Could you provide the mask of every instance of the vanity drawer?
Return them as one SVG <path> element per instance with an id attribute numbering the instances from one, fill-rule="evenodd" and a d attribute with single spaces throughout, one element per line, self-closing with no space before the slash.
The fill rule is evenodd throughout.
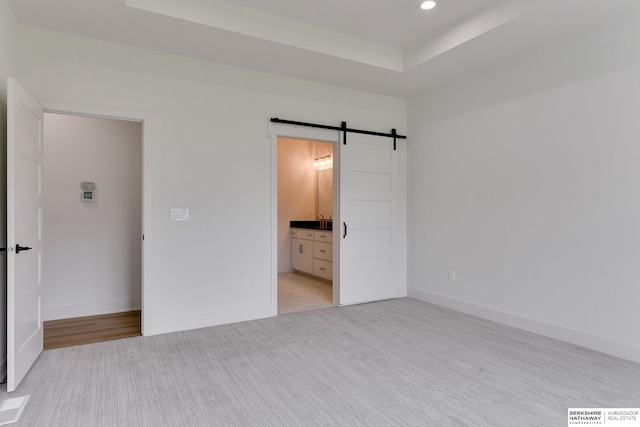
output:
<path id="1" fill-rule="evenodd" d="M 314 246 L 314 258 L 328 261 L 332 261 L 333 244 L 329 243 L 320 242 L 316 241 L 313 246 Z"/>
<path id="2" fill-rule="evenodd" d="M 296 228 L 292 228 L 291 231 L 291 236 L 295 238 L 309 240 L 313 240 L 314 238 L 314 231 L 312 230 Z"/>
<path id="3" fill-rule="evenodd" d="M 332 262 L 322 260 L 318 259 L 314 259 L 314 275 L 318 277 L 322 278 L 326 280 L 332 281 L 333 269 Z"/>
<path id="4" fill-rule="evenodd" d="M 332 243 L 333 238 L 333 234 L 332 231 L 314 231 L 314 240 L 318 242 L 323 242 Z"/>

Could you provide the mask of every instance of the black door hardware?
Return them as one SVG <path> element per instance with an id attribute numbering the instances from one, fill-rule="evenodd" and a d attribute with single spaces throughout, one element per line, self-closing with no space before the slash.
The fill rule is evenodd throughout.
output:
<path id="1" fill-rule="evenodd" d="M 310 123 L 296 121 L 284 120 L 277 118 L 271 118 L 271 122 L 278 123 L 315 128 L 327 129 L 332 130 L 336 130 L 344 132 L 343 144 L 347 145 L 347 132 L 370 135 L 393 138 L 394 144 L 394 150 L 396 150 L 396 145 L 397 139 L 407 139 L 407 137 L 403 135 L 399 135 L 395 129 L 392 129 L 391 133 L 386 133 L 363 130 L 348 128 L 346 122 L 342 122 L 340 126 L 334 126 Z"/>
<path id="2" fill-rule="evenodd" d="M 20 253 L 22 251 L 27 251 L 33 249 L 30 247 L 23 247 L 18 244 L 16 246 L 16 254 Z"/>

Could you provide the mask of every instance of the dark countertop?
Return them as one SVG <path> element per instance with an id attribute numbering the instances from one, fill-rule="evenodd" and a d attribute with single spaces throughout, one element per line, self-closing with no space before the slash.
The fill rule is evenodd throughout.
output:
<path id="1" fill-rule="evenodd" d="M 303 220 L 301 221 L 290 221 L 290 227 L 295 228 L 301 228 L 319 230 L 323 230 L 332 231 L 332 220 Z M 323 223 L 324 227 L 321 226 L 321 223 Z"/>

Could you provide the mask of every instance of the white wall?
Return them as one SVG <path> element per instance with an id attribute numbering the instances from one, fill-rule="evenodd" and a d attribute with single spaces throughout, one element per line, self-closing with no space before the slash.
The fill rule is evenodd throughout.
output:
<path id="1" fill-rule="evenodd" d="M 44 241 L 43 276 L 44 289 L 43 304 L 43 319 L 48 320 L 111 313 L 139 309 L 141 289 L 142 143 L 142 125 L 138 122 L 45 113 L 44 128 L 44 142 L 46 149 L 46 161 L 44 171 L 44 228 L 46 232 Z M 95 203 L 82 203 L 80 199 L 80 184 L 84 181 L 95 182 L 97 190 Z"/>
<path id="2" fill-rule="evenodd" d="M 16 56 L 16 46 L 18 25 L 6 0 L 0 0 L 0 166 L 0 246 L 6 247 L 6 128 L 6 110 L 7 94 L 6 89 L 7 77 L 14 77 L 17 63 Z M 5 378 L 6 370 L 6 252 L 0 252 L 0 377 Z"/>
<path id="3" fill-rule="evenodd" d="M 30 92 L 40 100 L 141 111 L 149 118 L 144 122 L 145 158 L 149 158 L 151 194 L 151 223 L 145 223 L 145 251 L 149 264 L 145 277 L 144 301 L 151 303 L 145 314 L 152 319 L 144 333 L 153 334 L 275 315 L 277 310 L 271 299 L 271 172 L 270 140 L 267 134 L 269 118 L 274 117 L 339 125 L 344 120 L 356 128 L 406 129 L 406 104 L 404 100 L 363 93 L 150 51 L 23 27 L 19 39 L 19 78 Z M 171 207 L 191 209 L 188 222 L 170 222 Z M 242 289 L 243 278 L 250 279 L 249 289 Z"/>
<path id="4" fill-rule="evenodd" d="M 16 45 L 17 41 L 18 25 L 15 19 L 12 11 L 8 4 L 7 0 L 0 0 L 0 102 L 6 106 L 6 101 L 7 77 L 15 77 L 16 65 Z"/>
<path id="5" fill-rule="evenodd" d="M 311 141 L 285 138 L 279 138 L 278 143 L 278 235 L 278 273 L 284 273 L 293 271 L 291 264 L 291 249 L 290 220 L 311 220 L 315 218 L 317 192 L 317 175 L 313 167 L 313 161 L 315 157 L 315 143 Z"/>
<path id="6" fill-rule="evenodd" d="M 629 16 L 499 64 L 434 92 L 409 100 L 409 133 L 412 141 L 409 162 L 409 295 L 640 362 L 640 63 L 640 17 Z M 456 282 L 448 281 L 448 269 L 456 269 Z"/>

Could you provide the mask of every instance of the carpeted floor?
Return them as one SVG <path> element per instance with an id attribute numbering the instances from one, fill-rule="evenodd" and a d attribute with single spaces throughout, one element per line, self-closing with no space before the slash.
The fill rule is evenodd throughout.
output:
<path id="1" fill-rule="evenodd" d="M 408 298 L 387 301 L 348 307 L 334 307 L 247 322 L 150 337 L 139 337 L 44 352 L 13 396 L 32 395 L 16 426 L 460 426 L 567 426 L 567 407 L 640 407 L 640 365 L 540 336 L 468 316 Z M 0 400 L 7 398 L 3 385 Z"/>

